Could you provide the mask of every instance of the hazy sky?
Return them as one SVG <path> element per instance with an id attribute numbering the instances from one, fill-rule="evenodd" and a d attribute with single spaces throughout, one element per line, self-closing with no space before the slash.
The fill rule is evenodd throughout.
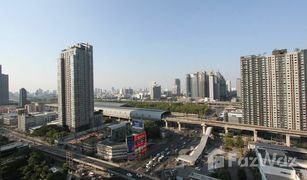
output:
<path id="1" fill-rule="evenodd" d="M 235 0 L 231 1 L 201 0 L 45 0 L 26 0 L 3 0 L 0 6 L 0 62 L 3 66 L 3 72 L 10 75 L 10 90 L 15 91 L 22 87 L 31 91 L 40 88 L 53 90 L 57 88 L 57 60 L 61 50 L 70 45 L 80 42 L 88 42 L 94 46 L 94 76 L 95 86 L 100 88 L 123 87 L 141 88 L 149 86 L 152 81 L 156 81 L 164 87 L 171 87 L 175 78 L 180 78 L 184 87 L 185 83 L 185 74 L 200 70 L 219 70 L 226 78 L 233 81 L 240 76 L 240 63 L 239 59 L 241 55 L 269 53 L 275 48 L 287 48 L 291 51 L 295 48 L 307 48 L 307 0 Z"/>

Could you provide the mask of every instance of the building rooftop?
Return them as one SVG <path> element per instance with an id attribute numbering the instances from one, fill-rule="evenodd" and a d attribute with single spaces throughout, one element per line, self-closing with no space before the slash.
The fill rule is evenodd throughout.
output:
<path id="1" fill-rule="evenodd" d="M 127 104 L 125 103 L 111 102 L 95 102 L 94 105 L 96 107 L 127 107 Z"/>
<path id="2" fill-rule="evenodd" d="M 98 143 L 99 144 L 107 146 L 116 146 L 121 145 L 126 146 L 126 142 L 118 142 L 112 141 L 108 139 L 106 139 Z"/>
<path id="3" fill-rule="evenodd" d="M 118 124 L 114 124 L 107 127 L 110 128 L 112 130 L 117 129 L 123 127 L 127 126 L 125 125 L 131 122 L 122 122 Z"/>
<path id="4" fill-rule="evenodd" d="M 96 144 L 99 140 L 99 138 L 95 136 L 91 136 L 87 138 L 83 140 L 82 139 L 82 143 L 89 144 Z"/>
<path id="5" fill-rule="evenodd" d="M 162 110 L 154 109 L 137 108 L 131 107 L 112 107 L 106 106 L 99 104 L 101 105 L 95 105 L 95 109 L 96 111 L 101 110 L 103 110 L 103 114 L 104 116 L 108 116 L 126 119 L 137 119 L 150 120 L 157 121 L 162 120 L 163 116 L 170 114 L 170 113 L 171 112 Z"/>

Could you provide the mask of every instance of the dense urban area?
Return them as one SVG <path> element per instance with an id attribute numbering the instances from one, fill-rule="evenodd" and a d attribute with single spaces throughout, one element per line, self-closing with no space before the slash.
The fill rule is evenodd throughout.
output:
<path id="1" fill-rule="evenodd" d="M 124 70 L 118 67 L 97 67 L 96 52 L 108 53 L 97 48 L 99 41 L 74 43 L 64 38 L 69 44 L 66 48 L 49 41 L 39 42 L 56 46 L 58 50 L 48 57 L 56 62 L 54 77 L 57 83 L 53 90 L 43 90 L 43 85 L 35 91 L 27 84 L 22 84 L 14 78 L 18 72 L 7 71 L 10 62 L 1 60 L 0 69 L 0 180 L 102 180 L 106 179 L 151 180 L 307 180 L 307 48 L 283 49 L 272 47 L 264 52 L 260 52 L 269 47 L 263 45 L 254 51 L 241 50 L 242 54 L 236 55 L 239 72 L 235 79 L 221 69 L 198 63 L 188 68 L 181 74 L 170 73 L 171 83 L 166 86 L 161 83 L 162 79 L 157 78 L 153 81 L 146 79 L 144 73 L 139 73 L 140 64 L 129 70 L 143 77 L 150 85 L 143 88 L 125 86 L 108 88 L 103 84 L 98 83 L 94 79 L 110 78 L 98 76 L 96 70 L 104 71 L 114 68 L 119 72 Z M 68 21 L 80 21 L 79 26 L 90 28 L 86 18 L 76 17 L 70 14 L 65 16 L 55 11 L 59 15 L 54 19 L 65 19 L 66 23 L 59 23 L 56 31 L 63 29 L 69 31 L 80 31 L 70 27 Z M 122 6 L 105 19 L 111 22 L 113 16 L 123 16 L 122 12 L 126 7 Z M 225 59 L 226 49 L 221 48 L 216 54 L 217 58 Z M 125 28 L 117 28 L 120 32 L 127 28 L 131 18 L 125 17 Z M 166 36 L 176 35 L 181 27 L 187 31 L 188 27 L 181 26 Z M 116 50 L 117 55 L 122 51 L 132 51 L 123 44 L 121 50 Z M 158 75 L 160 70 L 147 66 L 146 71 L 155 71 Z M 294 28 L 298 23 L 289 23 L 288 19 L 282 19 Z M 163 28 L 157 30 L 171 28 L 171 24 L 165 23 Z M 138 51 L 144 54 L 149 53 L 140 46 Z M 239 7 L 241 16 L 246 16 L 244 9 Z M 185 34 L 186 41 L 193 39 L 191 35 Z M 243 28 L 255 29 L 255 25 L 247 25 Z M 201 13 L 197 7 L 192 15 Z M 255 23 L 259 29 L 268 27 Z M 82 42 L 86 37 L 79 37 L 75 39 Z M 22 66 L 19 71 L 31 71 Z M 12 84 L 18 87 L 18 92 L 12 89 Z M 172 40 L 165 37 L 163 42 L 167 43 Z M 32 48 L 30 44 L 17 45 Z M 219 32 L 225 28 L 212 28 Z M 154 46 L 155 42 L 148 42 L 148 46 Z M 78 9 L 78 13 L 83 14 L 84 9 Z M 141 30 L 132 33 L 142 35 Z M 235 47 L 226 47 L 230 52 Z M 213 14 L 223 13 L 221 9 Z M 133 41 L 141 41 L 136 38 L 132 36 Z M 249 54 L 249 52 L 257 52 L 262 54 Z M 136 21 L 145 17 L 137 16 Z M 252 38 L 260 38 L 258 33 Z M 166 62 L 159 66 L 169 66 Z M 184 44 L 185 49 L 192 45 Z M 217 45 L 204 42 L 213 47 Z M 223 39 L 227 40 L 226 36 L 220 35 Z M 48 48 L 42 48 L 40 54 Z M 139 79 L 131 79 L 130 83 Z M 160 54 L 158 50 L 152 53 Z M 110 77 L 114 74 L 108 71 Z M 253 48 L 261 45 L 254 44 Z M 190 19 L 188 16 L 181 19 Z M 45 82 L 49 81 L 46 75 Z M 172 71 L 172 66 L 167 70 Z M 274 7 L 270 13 L 274 13 Z M 118 66 L 124 66 L 118 62 Z M 145 20 L 154 21 L 150 18 Z"/>
<path id="2" fill-rule="evenodd" d="M 51 92 L 40 89 L 33 93 L 27 92 L 26 88 L 21 88 L 19 93 L 8 93 L 8 75 L 1 74 L 1 116 L 0 121 L 1 163 L 0 174 L 2 179 L 115 179 L 227 179 L 275 179 L 279 177 L 287 179 L 303 179 L 307 177 L 306 164 L 307 157 L 306 144 L 306 117 L 289 116 L 297 111 L 305 112 L 306 105 L 294 103 L 294 108 L 275 114 L 270 120 L 271 112 L 266 112 L 270 108 L 282 108 L 282 104 L 266 104 L 274 95 L 269 93 L 265 96 L 245 92 L 256 92 L 252 88 L 266 87 L 257 83 L 247 86 L 254 76 L 262 75 L 253 71 L 268 71 L 265 68 L 261 69 L 260 65 L 273 57 L 293 63 L 303 64 L 307 58 L 303 56 L 307 50 L 296 51 L 288 53 L 286 49 L 273 51 L 272 55 L 266 57 L 250 56 L 241 56 L 242 78 L 237 80 L 235 89 L 219 72 L 198 72 L 186 75 L 187 90 L 183 93 L 179 79 L 175 79 L 173 91 L 164 91 L 155 83 L 148 89 L 114 89 L 110 91 L 94 88 L 90 81 L 73 81 L 79 85 L 72 86 L 70 77 L 60 74 L 66 71 L 74 71 L 85 74 L 89 80 L 94 80 L 91 71 L 82 72 L 85 68 L 64 66 L 68 61 L 83 63 L 86 68 L 92 69 L 92 45 L 81 43 L 62 50 L 59 62 L 59 90 Z M 259 62 L 258 68 L 245 70 L 246 64 Z M 304 88 L 295 88 L 287 93 L 306 93 Z M 280 79 L 281 83 L 296 83 L 285 78 L 269 76 L 271 78 Z M 72 53 L 89 55 L 69 58 Z M 280 102 L 291 104 L 291 97 Z M 251 96 L 258 100 L 256 104 L 249 100 Z M 75 92 L 65 92 L 65 89 L 71 89 Z M 299 83 L 306 77 L 301 75 Z M 304 69 L 298 69 L 302 75 Z M 253 108 L 258 109 L 256 115 Z M 263 84 L 272 82 L 261 81 Z M 296 74 L 296 71 L 286 73 Z M 71 105 L 72 97 L 75 103 Z M 288 60 L 295 57 L 295 61 Z M 76 92 L 79 96 L 72 96 Z"/>

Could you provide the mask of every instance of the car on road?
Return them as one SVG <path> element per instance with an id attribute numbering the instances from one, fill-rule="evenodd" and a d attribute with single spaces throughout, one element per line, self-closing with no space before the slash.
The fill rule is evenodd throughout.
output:
<path id="1" fill-rule="evenodd" d="M 137 175 L 136 173 L 137 177 L 142 178 L 143 176 L 143 175 L 138 173 Z"/>
<path id="2" fill-rule="evenodd" d="M 95 175 L 93 172 L 89 172 L 89 176 L 92 177 Z"/>
<path id="3" fill-rule="evenodd" d="M 195 167 L 196 172 L 197 171 L 201 171 L 200 167 Z"/>
<path id="4" fill-rule="evenodd" d="M 130 177 L 134 176 L 130 173 L 127 173 L 126 176 Z"/>

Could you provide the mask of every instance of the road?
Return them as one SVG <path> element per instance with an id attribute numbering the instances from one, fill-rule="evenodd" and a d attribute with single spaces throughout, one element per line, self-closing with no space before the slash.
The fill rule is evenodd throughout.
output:
<path id="1" fill-rule="evenodd" d="M 106 171 L 119 177 L 125 179 L 132 180 L 143 179 L 147 180 L 155 179 L 155 178 L 147 176 L 148 175 L 138 173 L 132 170 L 127 169 L 119 166 L 117 164 L 95 158 L 72 152 L 72 157 L 74 162 L 86 165 L 87 166 L 104 171 Z M 17 132 L 8 129 L 2 128 L 0 128 L 1 132 L 1 133 L 8 134 L 12 135 L 23 141 L 28 142 L 31 146 L 33 148 L 60 158 L 66 158 L 66 151 L 56 146 L 52 146 L 35 138 L 26 136 Z M 130 177 L 126 176 L 129 172 L 132 176 Z"/>
<path id="2" fill-rule="evenodd" d="M 169 138 L 165 141 L 161 143 L 154 145 L 156 146 L 150 150 L 152 151 L 147 154 L 151 154 L 150 158 L 140 162 L 137 164 L 140 168 L 137 170 L 140 172 L 146 172 L 146 174 L 154 175 L 155 174 L 159 176 L 160 175 L 160 171 L 166 168 L 171 168 L 171 169 L 175 168 L 176 164 L 176 160 L 175 160 L 179 151 L 183 149 L 190 149 L 192 145 L 193 147 L 197 146 L 200 140 L 199 134 L 193 130 L 185 130 L 187 131 L 175 132 L 177 133 L 171 132 L 171 137 Z M 158 154 L 163 155 L 164 157 L 162 161 L 158 163 L 158 160 L 153 161 L 153 163 L 148 170 L 146 167 L 144 166 Z M 137 165 L 133 165 L 134 167 Z"/>
<path id="3" fill-rule="evenodd" d="M 279 128 L 268 127 L 255 125 L 245 124 L 232 123 L 220 121 L 218 121 L 214 119 L 201 119 L 196 116 L 187 116 L 183 115 L 180 113 L 173 113 L 173 116 L 163 118 L 164 121 L 180 123 L 204 125 L 209 126 L 226 128 L 231 129 L 245 130 L 252 131 L 264 131 L 276 133 L 286 134 L 296 136 L 300 136 L 307 137 L 307 133 L 306 131 L 292 130 L 287 129 Z"/>

